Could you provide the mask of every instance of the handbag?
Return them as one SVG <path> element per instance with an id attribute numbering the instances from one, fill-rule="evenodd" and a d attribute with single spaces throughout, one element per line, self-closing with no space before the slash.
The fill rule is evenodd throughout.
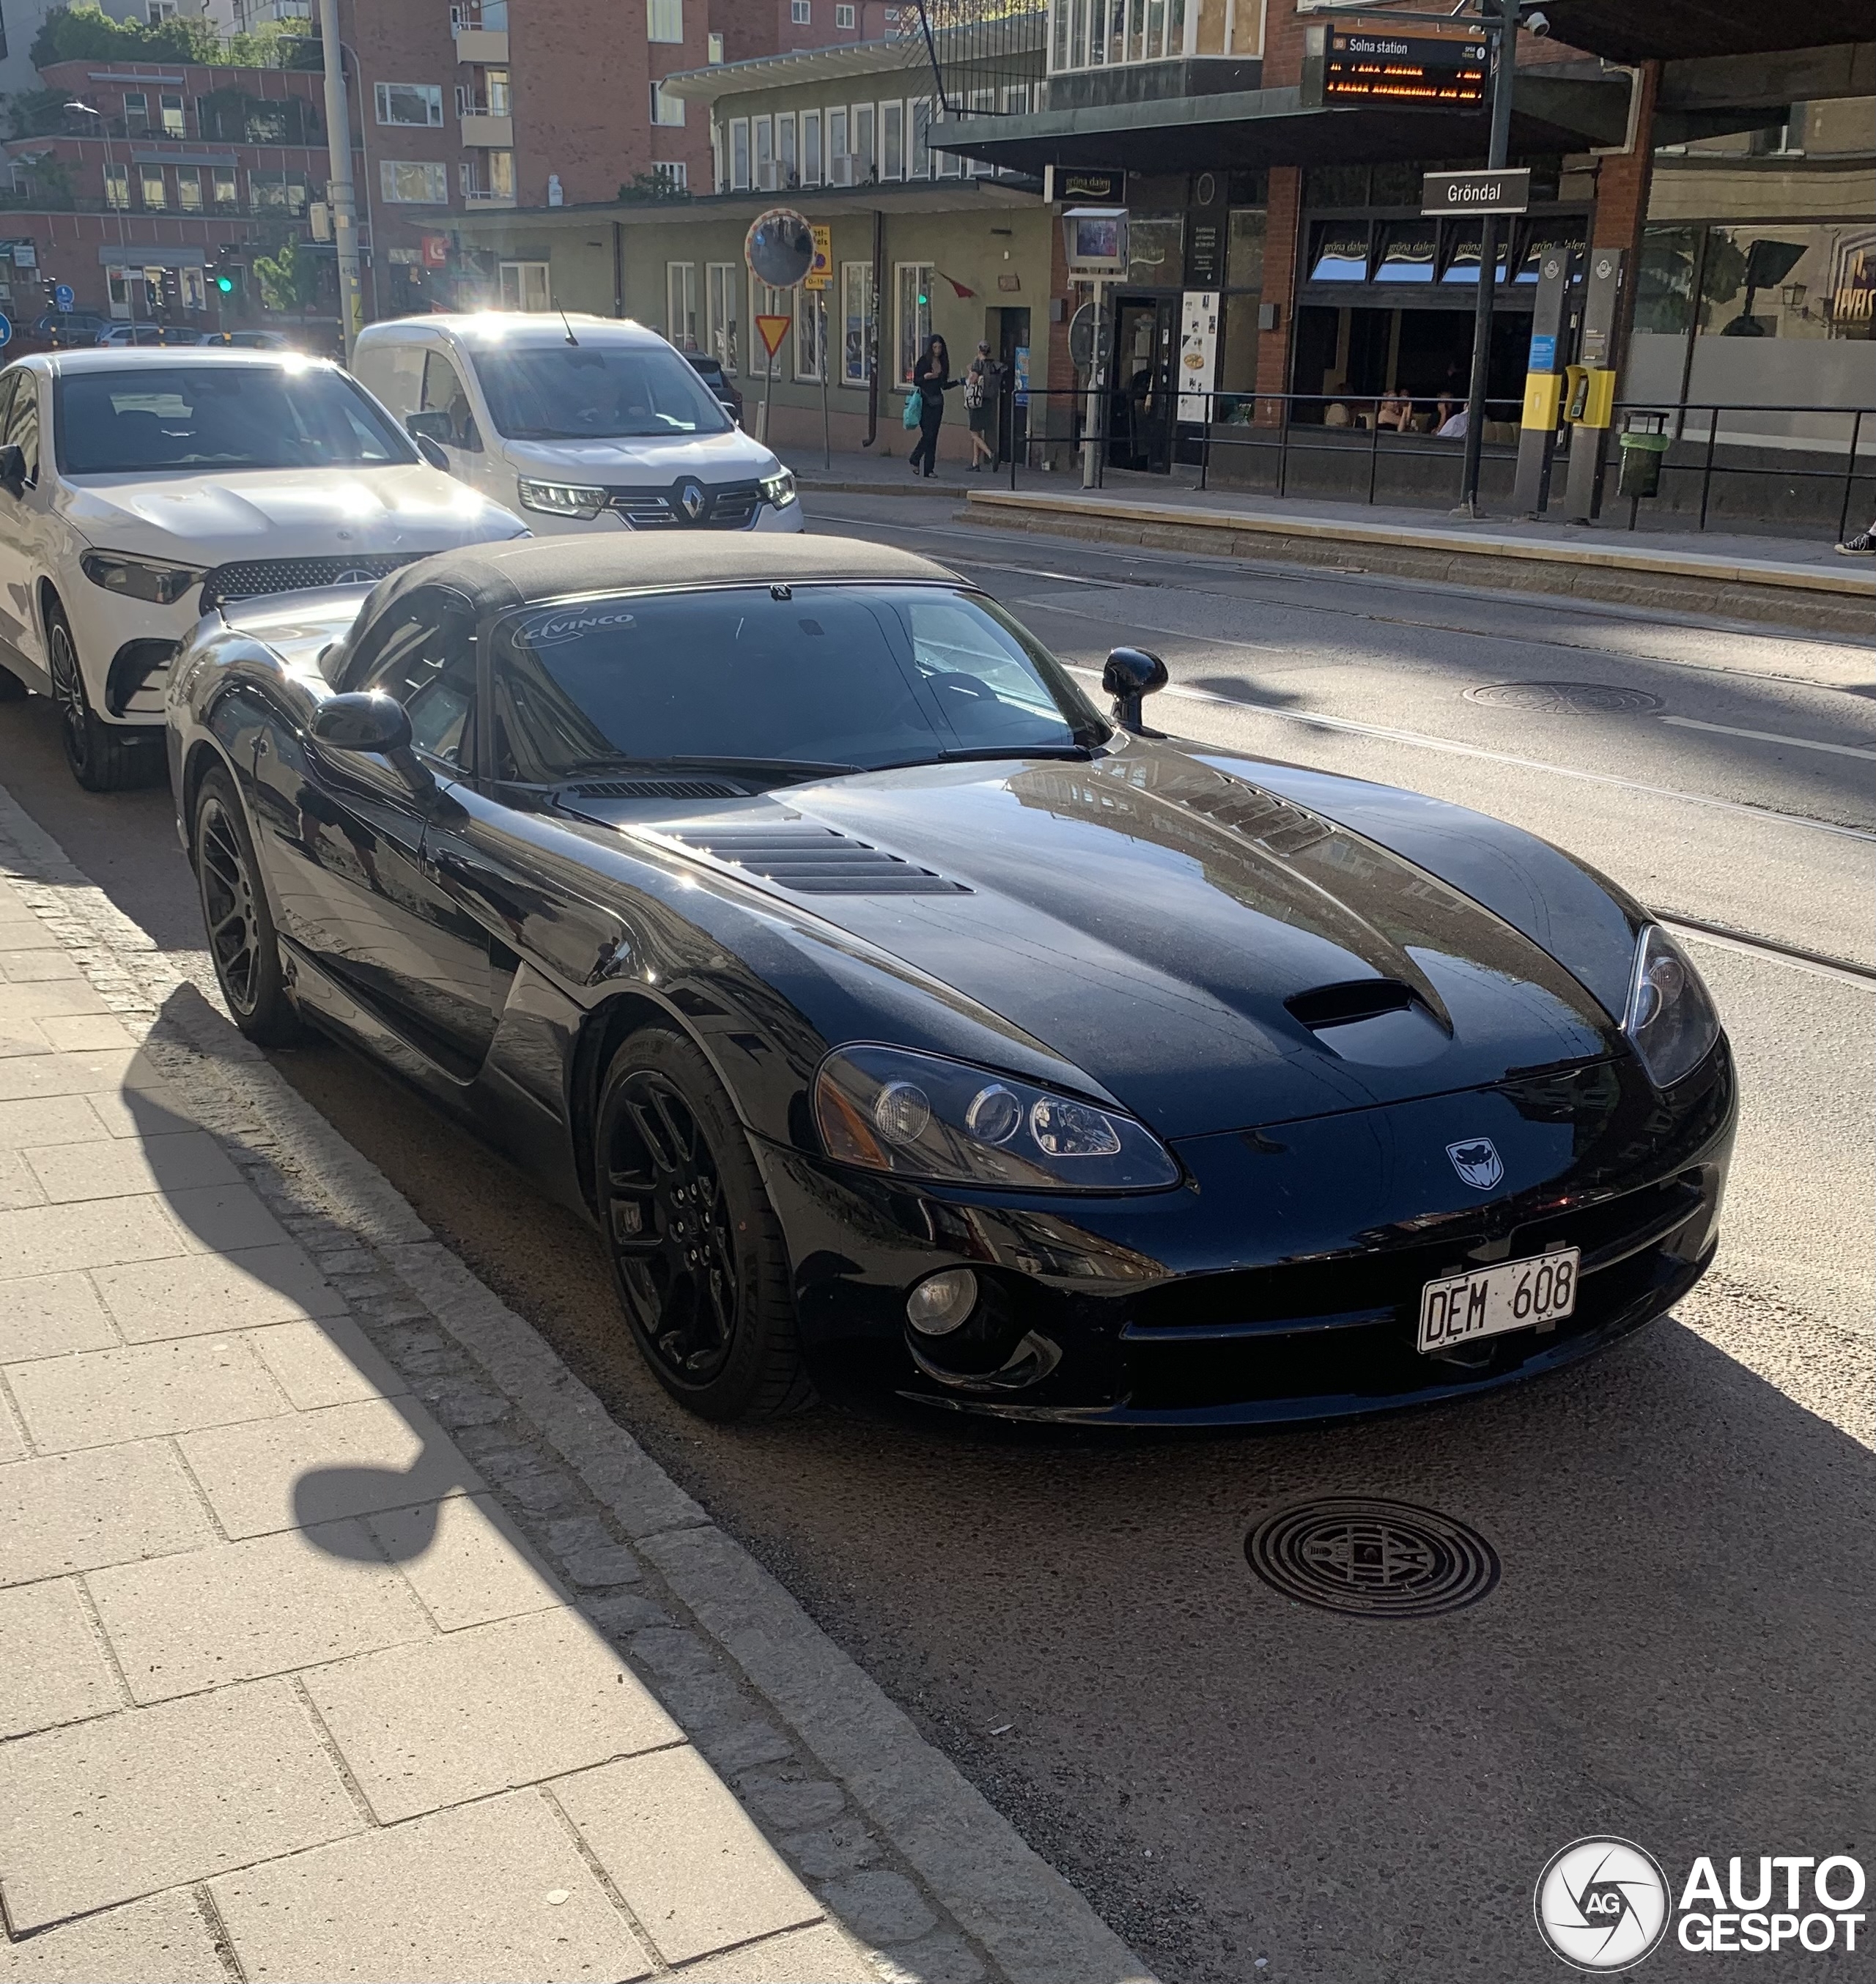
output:
<path id="1" fill-rule="evenodd" d="M 902 418 L 903 427 L 908 431 L 918 429 L 921 424 L 922 395 L 916 388 L 908 393 L 904 404 Z"/>

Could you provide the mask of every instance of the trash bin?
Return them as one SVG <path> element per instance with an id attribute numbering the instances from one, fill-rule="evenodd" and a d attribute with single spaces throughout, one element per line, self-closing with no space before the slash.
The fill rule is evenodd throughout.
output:
<path id="1" fill-rule="evenodd" d="M 1652 412 L 1631 412 L 1618 439 L 1621 451 L 1618 490 L 1620 495 L 1633 498 L 1655 498 L 1659 493 L 1662 459 L 1670 444 L 1666 414 Z"/>

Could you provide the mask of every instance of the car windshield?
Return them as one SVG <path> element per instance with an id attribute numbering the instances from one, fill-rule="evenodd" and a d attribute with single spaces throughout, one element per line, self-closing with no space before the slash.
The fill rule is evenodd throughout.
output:
<path id="1" fill-rule="evenodd" d="M 498 628 L 493 648 L 498 776 L 545 784 L 615 762 L 711 762 L 780 769 L 867 769 L 963 757 L 1079 753 L 1111 734 L 1055 660 L 1017 623 L 982 597 L 938 588 L 800 585 L 596 598 L 515 612 Z"/>
<path id="2" fill-rule="evenodd" d="M 347 377 L 327 367 L 258 363 L 170 365 L 70 373 L 59 381 L 56 429 L 60 468 L 70 475 L 176 470 L 356 467 L 416 460 L 410 443 Z"/>
<path id="3" fill-rule="evenodd" d="M 550 441 L 715 434 L 727 431 L 728 418 L 693 369 L 667 346 L 563 344 L 549 347 L 482 349 L 473 358 L 498 432 L 509 439 Z"/>

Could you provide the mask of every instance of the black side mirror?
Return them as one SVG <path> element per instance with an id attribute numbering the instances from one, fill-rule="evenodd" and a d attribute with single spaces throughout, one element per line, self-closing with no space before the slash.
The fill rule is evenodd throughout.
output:
<path id="1" fill-rule="evenodd" d="M 16 498 L 22 496 L 26 485 L 26 471 L 25 457 L 22 449 L 15 444 L 0 445 L 0 487 Z"/>
<path id="2" fill-rule="evenodd" d="M 1116 648 L 1110 652 L 1102 671 L 1102 692 L 1113 699 L 1113 719 L 1123 729 L 1136 735 L 1156 736 L 1162 734 L 1145 729 L 1142 707 L 1143 696 L 1162 689 L 1169 680 L 1169 672 L 1163 659 L 1146 651 L 1131 648 Z"/>
<path id="3" fill-rule="evenodd" d="M 429 465 L 447 472 L 451 466 L 449 458 L 443 447 L 426 433 L 418 433 L 412 437 L 421 455 Z"/>
<path id="4" fill-rule="evenodd" d="M 382 757 L 413 791 L 421 793 L 435 786 L 435 777 L 414 752 L 409 716 L 403 705 L 389 695 L 371 692 L 348 692 L 331 697 L 317 712 L 311 726 L 314 739 L 330 749 Z"/>

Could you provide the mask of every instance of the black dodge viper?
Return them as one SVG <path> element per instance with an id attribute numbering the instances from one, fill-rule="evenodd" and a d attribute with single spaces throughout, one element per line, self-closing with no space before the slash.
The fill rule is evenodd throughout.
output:
<path id="1" fill-rule="evenodd" d="M 1152 1425 L 1309 1419 L 1455 1396 L 1562 1365 L 1663 1314 L 1712 1260 L 1737 1106 L 1730 1053 L 1706 989 L 1674 938 L 1619 889 L 1556 848 L 1489 818 L 1404 792 L 1160 736 L 1143 717 L 1164 665 L 1133 648 L 1109 657 L 1103 714 L 1032 635 L 982 591 L 921 558 L 844 539 L 664 535 L 500 544 L 425 558 L 364 589 L 233 604 L 203 622 L 169 678 L 169 769 L 222 992 L 250 1037 L 280 1045 L 310 1021 L 378 1057 L 597 1224 L 633 1336 L 662 1383 L 695 1411 L 723 1420 L 799 1408 L 827 1381 L 861 1377 L 938 1406 L 1012 1417 Z"/>

